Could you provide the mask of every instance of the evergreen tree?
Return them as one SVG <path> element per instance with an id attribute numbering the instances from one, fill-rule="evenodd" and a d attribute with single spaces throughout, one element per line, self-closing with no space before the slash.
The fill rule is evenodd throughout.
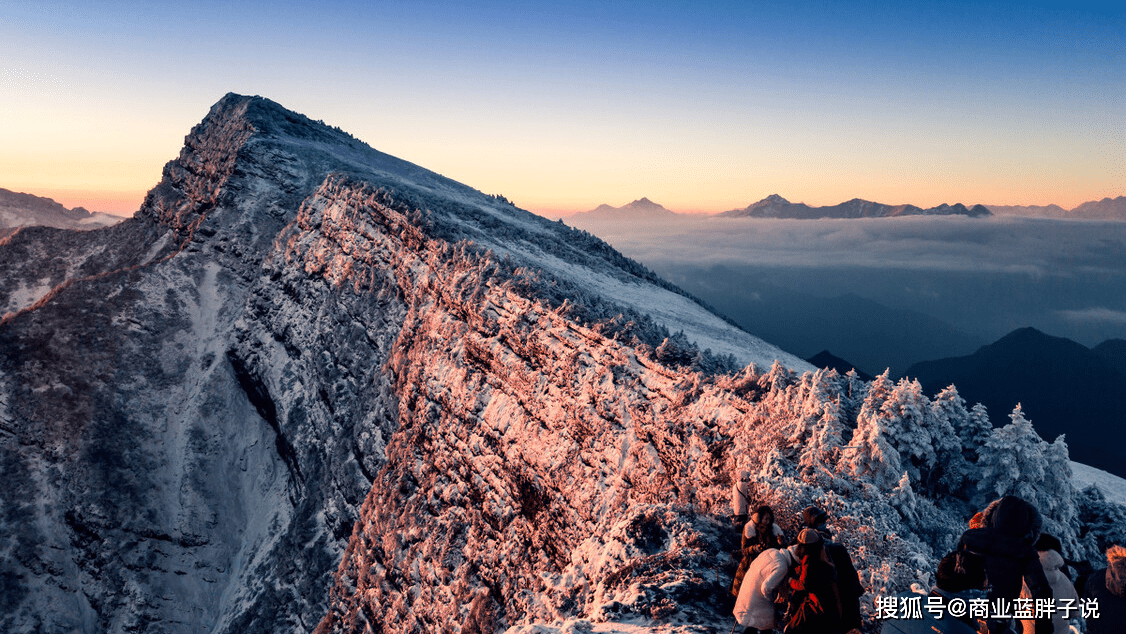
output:
<path id="1" fill-rule="evenodd" d="M 1045 453 L 1048 444 L 1040 438 L 1018 404 L 1010 415 L 1011 423 L 992 432 L 979 453 L 977 464 L 980 469 L 979 492 L 984 496 L 981 501 L 985 502 L 1006 495 L 1015 495 L 1035 504 L 1039 496 L 1036 488 L 1045 478 Z"/>
<path id="2" fill-rule="evenodd" d="M 887 370 L 872 381 L 857 417 L 857 425 L 841 463 L 841 467 L 853 475 L 867 477 L 873 484 L 882 489 L 890 489 L 896 487 L 904 470 L 897 450 L 888 441 L 888 421 L 883 412 L 883 406 L 890 394 L 892 387 Z"/>

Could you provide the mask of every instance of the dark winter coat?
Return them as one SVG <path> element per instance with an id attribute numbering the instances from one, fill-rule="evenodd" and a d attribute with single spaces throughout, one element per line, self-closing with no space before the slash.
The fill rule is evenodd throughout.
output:
<path id="1" fill-rule="evenodd" d="M 860 629 L 862 624 L 860 605 L 860 599 L 864 592 L 857 572 L 846 547 L 842 544 L 832 541 L 832 533 L 822 524 L 815 528 L 825 541 L 824 549 L 831 559 L 836 570 L 837 578 L 837 587 L 841 603 L 842 617 L 846 631 L 853 628 Z"/>
<path id="2" fill-rule="evenodd" d="M 1098 600 L 1099 618 L 1087 618 L 1088 634 L 1120 634 L 1126 631 L 1126 558 L 1111 559 L 1108 569 L 1098 570 L 1091 574 L 1084 589 L 1084 597 Z"/>
<path id="3" fill-rule="evenodd" d="M 986 527 L 967 530 L 960 538 L 959 549 L 982 557 L 991 588 L 987 597 L 991 602 L 996 599 L 1016 600 L 1021 594 L 1022 586 L 1026 583 L 1033 599 L 1050 599 L 1052 595 L 1050 586 L 1040 562 L 1039 555 L 1034 546 L 1041 526 L 1040 516 L 1034 507 L 1022 499 L 1012 496 L 1007 496 L 992 503 L 986 511 Z M 1049 618 L 1037 620 L 1037 632 L 1051 632 L 1052 625 Z M 1004 631 L 1006 623 L 990 622 L 990 632 Z"/>
<path id="4" fill-rule="evenodd" d="M 825 558 L 816 558 L 807 556 L 802 558 L 795 570 L 795 578 L 791 580 L 792 593 L 785 630 L 785 634 L 832 634 L 846 631 L 841 616 L 840 602 L 837 588 L 835 567 Z"/>

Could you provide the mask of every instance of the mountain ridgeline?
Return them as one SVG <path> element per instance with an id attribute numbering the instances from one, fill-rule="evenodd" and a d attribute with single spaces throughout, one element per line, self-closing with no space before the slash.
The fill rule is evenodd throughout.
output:
<path id="1" fill-rule="evenodd" d="M 542 218 L 369 147 L 345 133 L 256 97 L 226 95 L 191 133 L 133 219 L 89 233 L 28 226 L 0 241 L 0 523 L 0 632 L 420 633 L 583 632 L 585 621 L 626 621 L 655 633 L 727 631 L 734 537 L 725 516 L 733 473 L 752 471 L 757 501 L 772 504 L 787 531 L 797 510 L 812 502 L 827 507 L 872 599 L 930 581 L 936 559 L 952 545 L 972 512 L 997 495 L 1014 492 L 1037 503 L 1051 529 L 1076 556 L 1094 556 L 1121 528 L 1126 511 L 1072 485 L 1065 443 L 1041 441 L 1018 410 L 1009 425 L 994 430 L 983 407 L 968 408 L 952 387 L 928 398 L 919 383 L 819 370 L 729 324 L 591 235 Z"/>
<path id="2" fill-rule="evenodd" d="M 778 195 L 774 194 L 745 208 L 723 212 L 717 215 L 724 217 L 751 218 L 780 218 L 803 219 L 838 218 L 876 218 L 921 215 L 955 215 L 978 217 L 991 215 L 990 210 L 982 205 L 975 205 L 969 208 L 959 202 L 953 205 L 945 204 L 925 209 L 910 204 L 892 205 L 868 201 L 857 198 L 836 205 L 814 207 L 801 203 L 793 203 Z"/>

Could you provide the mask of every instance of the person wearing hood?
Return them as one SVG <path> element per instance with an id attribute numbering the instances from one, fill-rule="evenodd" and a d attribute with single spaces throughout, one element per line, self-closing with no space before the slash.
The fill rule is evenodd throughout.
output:
<path id="1" fill-rule="evenodd" d="M 1106 554 L 1108 565 L 1107 569 L 1094 571 L 1088 579 L 1084 591 L 1084 596 L 1098 601 L 1098 617 L 1092 616 L 1086 620 L 1088 634 L 1121 634 L 1126 631 L 1126 547 L 1116 545 L 1110 547 Z"/>
<path id="2" fill-rule="evenodd" d="M 991 586 L 987 598 L 991 603 L 1001 600 L 1011 605 L 1020 596 L 1023 582 L 1028 588 L 1031 599 L 1052 599 L 1052 592 L 1034 545 L 1039 537 L 1043 522 L 1036 508 L 1026 501 L 1016 496 L 1005 496 L 991 503 L 984 512 L 984 527 L 965 531 L 959 541 L 958 550 L 981 557 Z M 1010 631 L 1012 618 L 993 618 L 988 621 L 989 634 L 997 634 Z M 1049 634 L 1053 628 L 1050 617 L 1045 616 L 1035 620 L 1035 634 Z"/>
<path id="3" fill-rule="evenodd" d="M 733 613 L 738 625 L 745 627 L 744 634 L 771 634 L 775 625 L 775 602 L 779 599 L 779 595 L 788 589 L 785 582 L 792 566 L 797 563 L 797 559 L 789 549 L 770 548 L 763 551 L 751 564 L 740 587 Z"/>
<path id="4" fill-rule="evenodd" d="M 827 527 L 828 513 L 819 507 L 811 504 L 802 511 L 802 521 L 806 527 L 816 530 L 824 540 L 824 549 L 836 569 L 838 590 L 841 604 L 841 615 L 846 631 L 862 628 L 862 621 L 860 603 L 864 590 L 850 555 L 844 545 L 832 540 L 832 533 Z"/>
<path id="5" fill-rule="evenodd" d="M 1079 597 L 1074 586 L 1065 571 L 1065 561 L 1062 554 L 1062 545 L 1058 539 L 1048 534 L 1042 534 L 1036 543 L 1035 547 L 1038 552 L 1041 565 L 1051 588 L 1053 598 L 1059 607 L 1063 601 L 1071 600 L 1071 606 L 1079 606 Z M 1069 621 L 1064 612 L 1058 611 L 1051 616 L 1054 634 L 1067 634 L 1069 630 Z M 1036 627 L 1033 619 L 1022 620 L 1023 634 L 1035 634 Z M 1028 598 L 1032 596 L 1026 583 L 1022 589 L 1021 598 Z"/>

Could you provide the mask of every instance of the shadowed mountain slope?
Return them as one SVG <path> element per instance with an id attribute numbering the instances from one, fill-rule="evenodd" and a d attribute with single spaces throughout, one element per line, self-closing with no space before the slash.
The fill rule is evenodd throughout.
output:
<path id="1" fill-rule="evenodd" d="M 1048 336 L 1030 327 L 1015 331 L 969 356 L 917 363 L 907 370 L 907 377 L 916 377 L 928 391 L 954 383 L 967 401 L 983 403 L 991 412 L 1006 411 L 1018 403 L 1042 436 L 1050 439 L 1064 433 L 1074 459 L 1123 476 L 1126 471 L 1126 377 L 1109 361 L 1096 352 L 1068 339 Z M 1115 345 L 1108 341 L 1107 349 Z"/>

